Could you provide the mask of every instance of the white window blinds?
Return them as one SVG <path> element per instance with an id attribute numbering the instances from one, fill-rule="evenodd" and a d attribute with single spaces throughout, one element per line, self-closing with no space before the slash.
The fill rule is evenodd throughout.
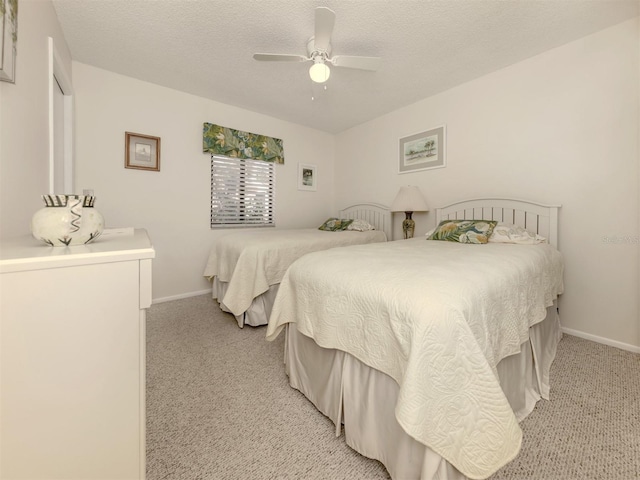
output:
<path id="1" fill-rule="evenodd" d="M 211 228 L 275 226 L 274 213 L 275 163 L 249 159 L 243 159 L 212 155 L 211 160 Z"/>

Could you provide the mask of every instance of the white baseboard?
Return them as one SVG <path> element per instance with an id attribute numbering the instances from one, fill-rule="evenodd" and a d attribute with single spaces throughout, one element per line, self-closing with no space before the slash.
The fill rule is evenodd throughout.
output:
<path id="1" fill-rule="evenodd" d="M 156 304 L 176 300 L 188 298 L 201 295 L 208 294 L 212 294 L 212 289 L 205 290 L 192 292 L 171 296 L 166 297 L 156 298 L 152 300 L 152 304 Z"/>
<path id="2" fill-rule="evenodd" d="M 635 353 L 640 353 L 640 347 L 638 346 L 632 345 L 602 337 L 563 327 L 561 329 L 564 333 L 598 343 L 604 344 L 610 346 Z"/>

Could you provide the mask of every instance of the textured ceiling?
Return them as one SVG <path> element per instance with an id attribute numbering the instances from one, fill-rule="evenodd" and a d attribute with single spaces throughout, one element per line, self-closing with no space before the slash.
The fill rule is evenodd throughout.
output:
<path id="1" fill-rule="evenodd" d="M 321 1 L 299 0 L 52 0 L 74 60 L 118 73 L 332 133 L 337 133 L 383 114 L 638 15 L 639 0 L 327 0 Z M 333 68 L 326 90 L 310 81 L 307 63 L 256 62 L 252 53 L 275 53 L 306 54 L 306 43 L 314 30 L 314 8 L 325 5 L 336 12 L 336 20 L 332 38 L 333 55 L 382 56 L 382 68 L 376 72 Z"/>

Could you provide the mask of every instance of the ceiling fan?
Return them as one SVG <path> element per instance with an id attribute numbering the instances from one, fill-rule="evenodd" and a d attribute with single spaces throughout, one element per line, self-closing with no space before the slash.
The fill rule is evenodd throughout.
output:
<path id="1" fill-rule="evenodd" d="M 307 42 L 307 55 L 259 53 L 253 55 L 254 59 L 260 61 L 301 62 L 310 61 L 314 63 L 309 70 L 310 78 L 317 83 L 324 83 L 329 79 L 330 71 L 328 64 L 339 67 L 373 71 L 378 69 L 381 61 L 379 57 L 350 56 L 338 55 L 331 57 L 331 36 L 335 21 L 335 13 L 327 7 L 316 7 L 315 12 L 315 28 L 314 35 Z"/>

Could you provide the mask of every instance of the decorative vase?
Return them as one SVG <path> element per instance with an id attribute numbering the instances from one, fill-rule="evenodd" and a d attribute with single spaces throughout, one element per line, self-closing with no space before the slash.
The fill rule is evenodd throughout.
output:
<path id="1" fill-rule="evenodd" d="M 100 236 L 104 228 L 104 218 L 94 207 L 95 197 L 80 195 L 43 195 L 42 198 L 46 206 L 36 212 L 32 218 L 31 227 L 32 235 L 37 239 L 42 241 L 51 246 L 67 246 L 88 244 Z"/>

